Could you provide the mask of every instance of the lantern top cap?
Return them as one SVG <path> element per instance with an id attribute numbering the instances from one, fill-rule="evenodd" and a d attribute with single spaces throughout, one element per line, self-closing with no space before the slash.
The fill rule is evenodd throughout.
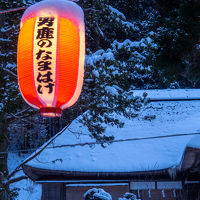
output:
<path id="1" fill-rule="evenodd" d="M 44 0 L 42 1 L 37 3 L 27 8 L 23 15 L 21 20 L 22 22 L 22 24 L 27 20 L 34 17 L 38 16 L 38 17 L 42 16 L 46 15 L 57 16 L 63 17 L 73 21 L 78 24 L 83 23 L 84 23 L 84 15 L 83 11 L 81 7 L 72 1 L 78 1 L 76 0 Z"/>

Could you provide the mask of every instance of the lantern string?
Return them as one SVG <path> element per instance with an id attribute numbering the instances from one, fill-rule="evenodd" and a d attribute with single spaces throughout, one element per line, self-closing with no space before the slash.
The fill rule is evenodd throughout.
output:
<path id="1" fill-rule="evenodd" d="M 21 10 L 26 10 L 24 9 L 28 8 L 28 6 L 24 7 L 17 8 L 6 10 L 0 11 L 0 14 L 4 14 L 12 12 L 20 11 Z"/>
<path id="2" fill-rule="evenodd" d="M 95 142 L 89 142 L 81 143 L 71 144 L 57 145 L 50 147 L 47 146 L 45 149 L 52 149 L 66 147 L 86 146 L 91 146 L 97 144 L 104 144 L 124 142 L 133 141 L 150 140 L 160 139 L 167 138 L 179 137 L 183 136 L 200 135 L 200 133 L 185 133 L 183 134 L 179 134 L 165 135 L 149 137 L 138 138 L 134 138 L 122 139 L 115 140 L 104 142 L 105 141 Z M 12 153 L 19 153 L 17 152 L 26 153 L 27 151 L 31 151 L 40 150 L 43 148 L 31 148 L 33 149 L 25 150 L 20 150 L 4 152 L 0 152 L 0 156 L 1 154 Z M 49 144 L 54 141 L 53 139 Z"/>

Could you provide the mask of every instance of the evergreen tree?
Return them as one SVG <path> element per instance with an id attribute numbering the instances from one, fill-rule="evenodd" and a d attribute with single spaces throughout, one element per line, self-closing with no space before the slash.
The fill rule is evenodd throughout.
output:
<path id="1" fill-rule="evenodd" d="M 199 19 L 200 13 L 200 0 L 187 0 L 171 1 L 173 0 L 165 1 L 155 0 L 152 4 L 156 11 L 153 19 L 154 21 L 151 28 L 154 32 L 154 40 L 158 47 L 155 53 L 154 60 L 154 66 L 160 69 L 173 80 L 176 80 L 180 82 L 181 87 L 200 87 L 199 70 L 199 49 L 200 27 L 200 23 Z"/>
<path id="2" fill-rule="evenodd" d="M 139 30 L 136 24 L 127 20 L 124 14 L 117 9 L 110 5 L 108 1 L 104 0 L 95 1 L 83 0 L 78 3 L 84 7 L 86 22 L 86 43 L 87 47 L 86 54 L 86 65 L 85 80 L 82 93 L 80 98 L 76 105 L 64 112 L 64 125 L 68 124 L 78 116 L 82 115 L 81 122 L 87 126 L 91 133 L 92 137 L 99 141 L 111 142 L 114 137 L 108 137 L 103 134 L 107 124 L 123 127 L 123 123 L 116 118 L 116 114 L 120 114 L 129 118 L 135 116 L 144 102 L 143 98 L 137 97 L 133 99 L 131 90 L 132 88 L 131 67 L 126 68 L 127 61 L 127 57 L 135 57 L 130 55 L 130 50 L 123 46 L 123 48 L 118 48 L 119 44 L 124 42 L 130 40 L 130 45 L 132 44 L 131 40 L 138 38 Z M 0 16 L 2 25 L 0 36 L 1 48 L 0 58 L 1 56 L 0 67 L 1 72 L 0 87 L 1 102 L 0 107 L 1 116 L 0 122 L 1 147 L 0 152 L 8 152 L 8 141 L 10 132 L 19 132 L 23 129 L 16 130 L 17 123 L 12 124 L 13 115 L 16 121 L 16 112 L 19 112 L 26 107 L 22 99 L 17 84 L 16 73 L 17 38 L 19 30 L 19 25 L 22 11 L 9 13 Z M 20 7 L 30 5 L 34 1 L 22 1 L 19 0 L 11 2 L 5 1 L 1 3 L 1 10 Z M 4 159 L 1 159 L 1 168 L 2 180 L 1 185 L 6 178 L 8 173 L 7 168 L 7 153 L 4 153 Z M 26 139 L 31 137 L 32 132 L 37 125 L 27 124 L 24 119 L 23 128 Z M 20 115 L 19 119 L 25 118 L 33 114 L 34 122 L 38 117 L 30 108 L 28 113 Z M 9 188 L 6 186 L 7 193 L 1 192 L 1 199 L 5 200 L 10 197 L 4 195 L 9 192 Z M 20 141 L 18 142 L 22 144 L 24 142 Z M 6 18 L 3 21 L 2 17 Z"/>
<path id="3" fill-rule="evenodd" d="M 12 109 L 12 105 L 15 104 L 16 96 L 16 91 L 13 92 L 15 93 L 10 93 L 10 91 L 15 89 L 11 87 L 14 86 L 15 88 L 16 84 L 12 85 L 13 81 L 10 81 L 10 76 L 5 73 L 5 69 L 12 68 L 12 64 L 8 64 L 15 62 L 12 60 L 14 52 L 9 50 L 12 45 L 13 45 L 12 41 L 8 35 L 8 34 L 13 36 L 14 35 L 10 33 L 14 27 L 9 27 L 7 20 L 7 16 L 1 15 L 0 16 L 0 24 L 1 22 L 0 37 L 1 50 L 0 57 L 0 100 L 1 98 L 0 107 L 0 152 L 4 152 L 5 153 L 1 153 L 0 166 L 0 172 L 1 176 L 0 183 L 0 187 L 3 187 L 3 182 L 6 177 L 8 173 L 7 164 L 7 153 L 6 153 L 8 149 L 8 140 L 7 119 L 8 112 Z M 0 192 L 0 199 L 8 199 L 8 196 L 6 191 L 4 191 L 9 189 L 5 186 Z M 6 4 L 6 2 L 2 2 L 0 5 L 1 5 L 1 10 L 6 9 L 7 9 Z M 11 58 L 10 62 L 7 61 Z"/>
<path id="4" fill-rule="evenodd" d="M 82 93 L 77 103 L 72 107 L 63 112 L 62 122 L 62 126 L 66 126 L 79 116 L 79 120 L 88 127 L 92 137 L 98 141 L 111 142 L 114 137 L 109 137 L 103 134 L 107 125 L 115 125 L 122 128 L 123 124 L 118 118 L 118 115 L 122 115 L 128 118 L 132 118 L 138 115 L 140 109 L 146 101 L 145 97 L 133 97 L 134 89 L 146 89 L 171 87 L 171 82 L 163 76 L 163 72 L 167 71 L 168 67 L 173 65 L 177 72 L 180 67 L 185 74 L 189 65 L 183 67 L 183 64 L 189 62 L 193 69 L 195 69 L 193 58 L 197 55 L 198 49 L 194 50 L 193 48 L 198 37 L 198 25 L 194 31 L 192 28 L 199 24 L 196 18 L 199 12 L 195 7 L 198 2 L 193 0 L 195 4 L 190 6 L 192 13 L 194 10 L 194 22 L 189 28 L 189 23 L 193 18 L 186 12 L 189 5 L 188 1 L 178 1 L 178 3 L 168 4 L 164 1 L 148 0 L 149 1 L 139 0 L 116 1 L 104 0 L 81 0 L 77 3 L 84 9 L 86 28 L 86 47 L 85 78 Z M 22 12 L 18 12 L 1 15 L 0 45 L 1 43 L 0 62 L 0 95 L 1 99 L 0 106 L 0 134 L 1 152 L 7 152 L 9 133 L 22 131 L 24 135 L 18 139 L 21 146 L 16 148 L 24 148 L 24 140 L 40 142 L 39 145 L 50 137 L 44 129 L 52 128 L 47 125 L 47 120 L 40 118 L 33 110 L 28 108 L 28 113 L 20 115 L 20 119 L 27 117 L 28 121 L 19 121 L 9 124 L 8 130 L 8 122 L 12 122 L 12 118 L 16 112 L 20 112 L 25 106 L 18 89 L 15 75 L 16 69 L 17 38 L 19 30 L 19 24 Z M 6 0 L 0 4 L 2 10 L 30 5 L 38 1 L 25 0 L 18 0 L 11 2 Z M 0 166 L 5 166 L 0 169 L 5 178 L 7 173 L 7 154 L 5 154 L 5 158 Z M 187 50 L 177 52 L 178 49 L 183 47 L 183 44 L 187 44 Z M 31 148 L 35 147 L 33 143 L 29 142 L 28 147 Z M 22 126 L 22 129 L 16 129 L 16 125 Z M 34 133 L 40 133 L 42 136 L 32 137 L 38 135 Z M 188 54 L 192 50 L 193 54 Z"/>
<path id="5" fill-rule="evenodd" d="M 120 126 L 121 127 L 124 125 L 116 118 L 116 114 L 121 114 L 130 118 L 136 116 L 137 112 L 143 104 L 143 98 L 133 98 L 130 90 L 137 87 L 141 89 L 145 83 L 138 84 L 136 80 L 133 88 L 134 80 L 145 79 L 144 76 L 150 81 L 151 73 L 150 71 L 147 76 L 146 73 L 150 67 L 143 59 L 146 57 L 140 58 L 141 53 L 145 54 L 147 46 L 150 46 L 147 40 L 137 41 L 135 46 L 133 42 L 139 38 L 140 33 L 138 25 L 132 21 L 128 21 L 125 15 L 116 8 L 111 5 L 108 0 L 91 1 L 87 0 L 78 1 L 83 8 L 85 13 L 86 31 L 86 47 L 85 78 L 82 93 L 77 104 L 64 112 L 64 116 L 70 116 L 71 120 L 82 114 L 81 122 L 87 126 L 90 131 L 92 136 L 98 140 L 111 141 L 114 137 L 106 137 L 103 133 L 107 124 Z M 142 63 L 147 66 L 140 69 L 134 66 L 137 64 L 142 65 Z"/>

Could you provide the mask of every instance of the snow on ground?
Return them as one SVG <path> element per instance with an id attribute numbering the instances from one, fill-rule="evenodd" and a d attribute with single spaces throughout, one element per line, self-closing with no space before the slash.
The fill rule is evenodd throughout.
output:
<path id="1" fill-rule="evenodd" d="M 10 188 L 12 189 L 17 188 L 18 190 L 18 195 L 16 198 L 16 200 L 41 200 L 41 185 L 35 183 L 29 179 L 25 180 L 24 180 L 11 184 Z M 29 155 L 24 154 L 20 155 L 13 153 L 9 153 L 8 158 L 8 169 L 10 173 L 19 165 L 23 162 L 23 160 Z M 14 178 L 24 175 L 23 171 L 21 171 L 17 173 Z"/>
<path id="2" fill-rule="evenodd" d="M 59 136 L 38 156 L 27 164 L 33 167 L 55 170 L 90 172 L 123 172 L 142 171 L 166 169 L 170 167 L 179 165 L 185 149 L 188 143 L 194 136 L 184 136 L 143 140 L 120 142 L 113 143 L 102 149 L 101 145 L 89 146 L 63 147 L 55 147 L 70 144 L 74 144 L 95 141 L 89 137 L 89 133 L 86 127 L 82 126 L 76 119 L 71 125 L 68 130 L 66 130 Z M 144 107 L 139 117 L 132 120 L 125 119 L 124 117 L 119 117 L 121 121 L 125 121 L 125 125 L 122 129 L 115 127 L 108 127 L 106 131 L 106 135 L 114 135 L 116 139 L 142 138 L 147 137 L 165 136 L 167 135 L 176 134 L 199 133 L 200 129 L 199 123 L 200 117 L 200 101 L 166 101 L 162 102 L 153 102 Z M 200 141 L 197 142 L 199 145 Z"/>

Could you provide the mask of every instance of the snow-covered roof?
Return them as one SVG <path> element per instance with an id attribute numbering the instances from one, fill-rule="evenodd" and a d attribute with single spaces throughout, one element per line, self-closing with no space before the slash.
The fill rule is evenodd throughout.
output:
<path id="1" fill-rule="evenodd" d="M 62 134 L 55 138 L 51 144 L 40 153 L 37 157 L 25 164 L 27 165 L 36 168 L 51 170 L 71 171 L 80 172 L 131 172 L 142 171 L 161 170 L 176 166 L 180 164 L 185 149 L 188 144 L 200 148 L 200 136 L 192 135 L 177 136 L 162 138 L 146 139 L 121 142 L 115 142 L 103 148 L 99 145 L 87 146 L 89 145 L 70 147 L 56 147 L 64 145 L 90 142 L 95 141 L 89 137 L 88 129 L 84 126 L 80 124 L 78 120 L 74 120 L 70 127 L 63 132 Z M 119 115 L 120 120 L 125 122 L 125 126 L 122 128 L 108 126 L 106 130 L 106 135 L 114 135 L 115 140 L 135 138 L 144 138 L 170 135 L 177 134 L 200 133 L 200 100 L 192 100 L 190 101 L 158 101 L 149 103 L 142 110 L 140 115 L 136 118 L 129 120 Z M 170 94 L 174 97 L 178 93 L 174 90 L 174 95 Z"/>
<path id="2" fill-rule="evenodd" d="M 158 101 L 171 100 L 169 101 L 178 100 L 200 100 L 200 89 L 152 89 L 150 90 L 134 90 L 133 93 L 134 96 L 142 96 L 142 95 L 144 92 L 147 93 L 147 97 L 151 100 L 154 101 Z"/>

